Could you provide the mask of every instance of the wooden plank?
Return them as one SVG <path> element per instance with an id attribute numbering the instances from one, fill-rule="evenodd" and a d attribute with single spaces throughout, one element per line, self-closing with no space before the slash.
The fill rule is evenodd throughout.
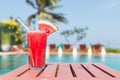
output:
<path id="1" fill-rule="evenodd" d="M 77 78 L 70 78 L 68 77 L 67 79 L 64 77 L 58 78 L 52 77 L 54 78 L 24 78 L 24 79 L 20 77 L 16 78 L 11 77 L 13 78 L 11 78 L 7 77 L 9 78 L 5 77 L 7 78 L 0 78 L 0 80 L 116 80 L 120 80 L 120 78 L 115 78 L 111 79 L 107 78 L 83 78 L 85 79 Z"/>
<path id="2" fill-rule="evenodd" d="M 29 65 L 25 65 L 2 76 L 0 76 L 0 80 L 24 80 L 22 79 L 27 80 L 120 80 L 120 72 L 118 72 L 101 64 L 95 63 L 96 64 L 86 63 L 81 63 L 83 64 L 77 63 L 62 63 L 58 64 L 54 63 L 55 64 L 51 63 L 53 64 L 48 64 L 46 68 L 41 72 L 40 70 L 30 70 L 28 66 Z M 110 76 L 110 74 L 116 76 L 118 77 L 114 77 Z"/>
<path id="3" fill-rule="evenodd" d="M 95 65 L 104 70 L 107 71 L 107 72 L 113 74 L 111 75 L 116 75 L 114 76 L 120 78 L 120 72 L 117 71 L 111 68 L 99 63 L 95 63 Z"/>
<path id="4" fill-rule="evenodd" d="M 82 79 L 83 80 L 120 80 L 120 78 L 118 79 L 114 78 L 108 79 L 110 78 L 85 78 L 87 79 Z M 81 80 L 81 79 L 77 79 L 77 80 Z"/>
<path id="5" fill-rule="evenodd" d="M 110 78 L 114 78 L 109 75 L 100 70 L 96 68 L 92 65 L 90 64 L 92 63 L 86 63 L 88 64 L 83 64 L 83 66 L 87 69 L 97 78 L 107 78 L 105 79 Z"/>
<path id="6" fill-rule="evenodd" d="M 92 76 L 80 65 L 82 64 L 72 64 L 72 66 L 76 74 L 77 78 L 83 79 L 86 78 L 92 78 Z"/>
<path id="7" fill-rule="evenodd" d="M 37 78 L 50 78 L 53 77 L 51 78 L 55 77 L 56 72 L 58 64 L 48 64 L 46 68 Z"/>
<path id="8" fill-rule="evenodd" d="M 26 72 L 19 76 L 17 77 L 20 77 L 24 79 L 25 78 L 36 78 L 36 75 L 41 71 L 39 70 L 30 70 Z"/>
<path id="9" fill-rule="evenodd" d="M 73 78 L 73 76 L 70 69 L 70 65 L 68 64 L 67 64 L 63 63 L 65 64 L 60 64 L 57 77 L 60 78 L 68 79 L 69 78 Z"/>

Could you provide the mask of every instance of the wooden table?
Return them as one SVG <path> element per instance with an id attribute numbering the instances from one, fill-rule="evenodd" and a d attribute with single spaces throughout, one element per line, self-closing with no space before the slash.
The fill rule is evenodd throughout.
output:
<path id="1" fill-rule="evenodd" d="M 102 64 L 98 63 L 51 63 L 46 65 L 44 70 L 40 71 L 41 70 L 30 70 L 28 67 L 28 65 L 25 65 L 4 75 L 0 76 L 0 80 L 120 80 L 120 72 L 119 72 L 108 67 Z"/>

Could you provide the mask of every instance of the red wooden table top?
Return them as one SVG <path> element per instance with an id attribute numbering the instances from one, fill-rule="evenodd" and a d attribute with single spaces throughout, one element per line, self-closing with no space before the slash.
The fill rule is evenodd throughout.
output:
<path id="1" fill-rule="evenodd" d="M 47 64 L 43 70 L 42 71 L 38 70 L 30 70 L 28 66 L 29 65 L 25 65 L 10 72 L 4 75 L 0 76 L 0 80 L 120 80 L 120 72 L 119 72 L 108 67 L 102 64 L 98 63 L 50 63 L 52 64 Z"/>

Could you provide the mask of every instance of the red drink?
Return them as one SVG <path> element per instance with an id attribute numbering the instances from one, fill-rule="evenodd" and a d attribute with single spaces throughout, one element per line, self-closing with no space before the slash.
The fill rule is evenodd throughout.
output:
<path id="1" fill-rule="evenodd" d="M 45 56 L 46 46 L 47 36 L 45 32 L 41 31 L 29 31 L 28 34 L 28 40 L 29 54 L 29 64 L 32 69 L 39 69 L 44 68 L 45 62 Z"/>

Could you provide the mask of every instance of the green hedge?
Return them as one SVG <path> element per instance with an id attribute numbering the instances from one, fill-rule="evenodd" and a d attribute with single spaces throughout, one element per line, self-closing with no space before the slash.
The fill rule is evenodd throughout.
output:
<path id="1" fill-rule="evenodd" d="M 112 48 L 106 48 L 106 52 L 109 53 L 120 53 L 120 49 Z"/>

